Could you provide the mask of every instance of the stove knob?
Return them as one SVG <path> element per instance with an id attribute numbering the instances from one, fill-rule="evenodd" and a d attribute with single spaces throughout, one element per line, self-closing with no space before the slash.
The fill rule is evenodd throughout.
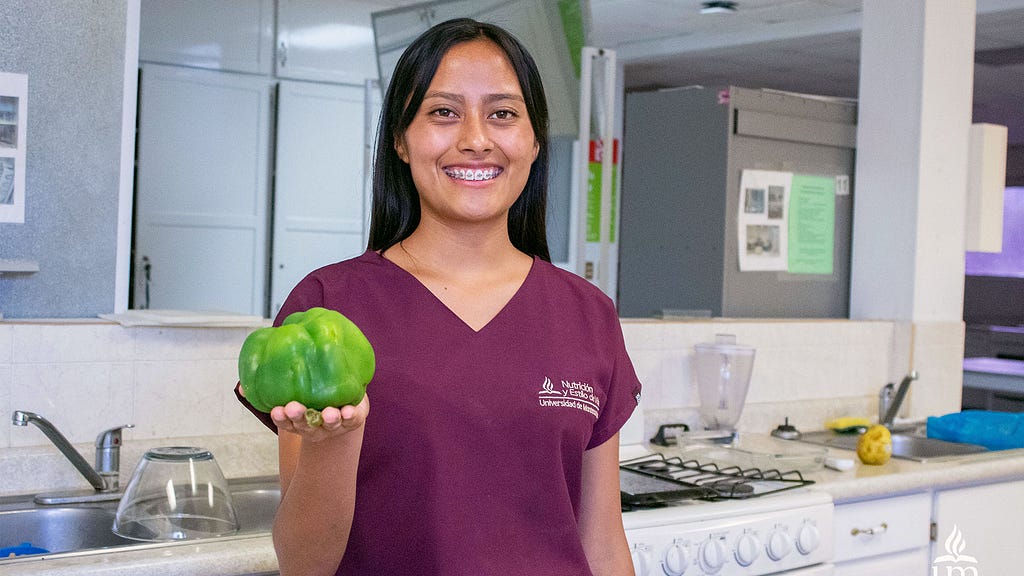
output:
<path id="1" fill-rule="evenodd" d="M 791 536 L 786 532 L 779 531 L 775 531 L 770 535 L 766 549 L 768 556 L 774 561 L 779 561 L 789 554 L 792 548 L 793 540 Z"/>
<path id="2" fill-rule="evenodd" d="M 740 566 L 747 567 L 754 563 L 758 557 L 760 552 L 761 544 L 757 537 L 753 534 L 749 533 L 743 533 L 737 541 L 734 555 L 737 562 Z"/>
<path id="3" fill-rule="evenodd" d="M 720 540 L 712 539 L 705 542 L 699 547 L 698 557 L 699 565 L 703 571 L 709 574 L 713 574 L 719 571 L 725 564 L 727 557 L 727 551 L 725 546 Z"/>
<path id="4" fill-rule="evenodd" d="M 809 555 L 819 546 L 821 539 L 820 533 L 816 526 L 805 522 L 800 529 L 796 538 L 796 547 L 800 554 L 805 555 Z"/>
<path id="5" fill-rule="evenodd" d="M 650 556 L 650 549 L 646 544 L 639 543 L 633 545 L 630 552 L 633 566 L 636 576 L 653 576 L 650 570 L 651 561 Z"/>
<path id="6" fill-rule="evenodd" d="M 663 570 L 667 576 L 682 576 L 686 571 L 689 560 L 687 550 L 682 542 L 676 541 L 664 552 L 663 566 Z"/>

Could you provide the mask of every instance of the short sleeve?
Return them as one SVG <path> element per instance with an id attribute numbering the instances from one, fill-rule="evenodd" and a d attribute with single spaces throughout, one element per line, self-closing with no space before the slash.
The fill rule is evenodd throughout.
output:
<path id="1" fill-rule="evenodd" d="M 620 323 L 613 307 L 611 313 L 612 317 L 609 322 L 609 333 L 611 337 L 611 353 L 613 361 L 607 388 L 605 404 L 600 417 L 595 424 L 593 433 L 587 447 L 589 449 L 602 445 L 618 432 L 636 409 L 639 403 L 642 387 L 626 349 Z"/>

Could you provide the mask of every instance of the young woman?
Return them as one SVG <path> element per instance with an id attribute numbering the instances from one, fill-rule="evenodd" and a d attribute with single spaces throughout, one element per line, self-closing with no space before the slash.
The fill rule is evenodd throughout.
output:
<path id="1" fill-rule="evenodd" d="M 375 169 L 370 245 L 364 255 L 314 271 L 295 287 L 276 320 L 317 305 L 338 310 L 359 325 L 375 348 L 377 371 L 361 404 L 323 410 L 324 426 L 310 429 L 297 402 L 274 408 L 265 422 L 279 433 L 282 500 L 273 531 L 282 575 L 572 575 L 621 576 L 633 573 L 621 520 L 618 478 L 618 430 L 636 406 L 641 388 L 627 355 L 613 302 L 586 281 L 550 264 L 545 234 L 547 158 L 547 111 L 540 77 L 532 58 L 510 34 L 495 26 L 462 19 L 439 24 L 412 43 L 398 63 L 384 102 Z"/>

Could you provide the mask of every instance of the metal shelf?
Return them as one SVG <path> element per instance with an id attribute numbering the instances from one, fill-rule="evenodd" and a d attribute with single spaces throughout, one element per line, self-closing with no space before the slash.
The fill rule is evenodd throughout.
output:
<path id="1" fill-rule="evenodd" d="M 38 263 L 34 261 L 15 259 L 6 259 L 0 258 L 0 274 L 11 273 L 25 273 L 27 274 L 39 272 L 39 267 Z"/>

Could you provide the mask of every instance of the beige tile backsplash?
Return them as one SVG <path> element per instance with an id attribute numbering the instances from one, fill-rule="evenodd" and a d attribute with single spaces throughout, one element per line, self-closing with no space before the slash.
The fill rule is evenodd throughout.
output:
<path id="1" fill-rule="evenodd" d="M 791 423 L 804 430 L 820 429 L 826 420 L 841 416 L 877 417 L 877 399 L 880 388 L 889 381 L 898 383 L 913 365 L 922 376 L 913 385 L 900 417 L 918 418 L 960 410 L 964 324 L 935 322 L 918 324 L 906 322 L 827 320 L 743 320 L 669 321 L 627 320 L 623 322 L 624 335 L 640 380 L 644 383 L 645 428 L 649 438 L 661 423 L 683 422 L 699 428 L 698 397 L 691 373 L 690 361 L 694 344 L 713 341 L 716 333 L 736 334 L 737 342 L 755 347 L 756 355 L 746 406 L 738 425 L 741 430 L 767 432 L 788 417 Z"/>
<path id="2" fill-rule="evenodd" d="M 195 445 L 211 448 L 228 477 L 276 473 L 276 438 L 236 402 L 231 388 L 237 379 L 236 356 L 249 328 L 126 328 L 99 320 L 67 322 L 0 322 L 0 409 L 7 423 L 14 409 L 37 412 L 53 422 L 91 463 L 95 436 L 103 429 L 132 422 L 136 427 L 124 433 L 122 480 L 126 482 L 142 453 L 152 446 Z M 879 321 L 813 320 L 724 320 L 678 321 L 624 320 L 625 341 L 644 388 L 643 404 L 647 437 L 662 423 L 681 421 L 699 427 L 697 393 L 689 371 L 693 344 L 712 341 L 716 333 L 735 333 L 738 341 L 758 349 L 747 404 L 738 426 L 743 430 L 766 432 L 787 417 L 799 428 L 817 429 L 829 418 L 847 415 L 877 416 L 877 390 L 888 381 L 897 381 L 914 365 L 922 376 L 913 386 L 902 416 L 916 418 L 959 410 L 964 327 L 962 323 L 906 323 Z M 35 427 L 0 426 L 0 494 L 87 487 L 85 482 Z"/>

